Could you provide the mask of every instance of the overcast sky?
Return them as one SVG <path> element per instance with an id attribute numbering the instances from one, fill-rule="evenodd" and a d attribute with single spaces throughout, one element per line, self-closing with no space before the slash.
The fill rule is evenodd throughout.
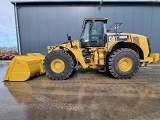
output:
<path id="1" fill-rule="evenodd" d="M 17 46 L 16 39 L 15 25 L 14 20 L 14 8 L 12 4 L 11 5 L 10 0 L 0 0 L 0 47 L 9 46 Z"/>

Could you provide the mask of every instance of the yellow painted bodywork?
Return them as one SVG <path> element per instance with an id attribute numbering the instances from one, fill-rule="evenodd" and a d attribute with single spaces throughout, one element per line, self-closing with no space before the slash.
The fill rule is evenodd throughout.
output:
<path id="1" fill-rule="evenodd" d="M 144 60 L 140 60 L 140 62 L 147 63 L 157 63 L 157 60 L 158 62 L 160 58 L 160 54 L 158 53 L 151 53 L 149 56 L 144 58 Z"/>
<path id="2" fill-rule="evenodd" d="M 155 63 L 160 59 L 159 54 L 160 53 L 148 53 L 150 52 L 149 49 L 149 45 L 146 37 L 142 35 L 132 34 L 130 34 L 131 42 L 135 43 L 136 44 L 142 49 L 143 53 L 144 59 L 140 59 L 140 62 L 145 63 Z"/>
<path id="3" fill-rule="evenodd" d="M 145 36 L 134 34 L 130 34 L 131 42 L 132 42 L 138 45 L 138 47 L 139 45 L 142 50 L 144 55 L 144 58 L 148 57 L 149 51 L 149 46 Z"/>
<path id="4" fill-rule="evenodd" d="M 11 61 L 7 69 L 6 76 L 5 74 L 4 80 L 11 81 L 25 81 L 34 76 L 43 74 L 44 73 L 45 73 L 43 66 L 43 61 L 45 57 L 41 54 L 37 53 L 28 53 L 27 55 L 19 56 L 15 56 Z"/>

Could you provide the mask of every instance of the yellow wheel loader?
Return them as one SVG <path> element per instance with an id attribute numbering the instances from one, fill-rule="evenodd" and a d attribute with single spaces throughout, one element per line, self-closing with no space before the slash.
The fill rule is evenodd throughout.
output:
<path id="1" fill-rule="evenodd" d="M 82 26 L 83 30 L 80 37 L 80 40 L 71 40 L 71 36 L 68 36 L 68 41 L 60 45 L 54 46 L 48 46 L 48 53 L 43 60 L 45 62 L 39 61 L 40 65 L 34 73 L 33 75 L 28 75 L 25 79 L 26 80 L 34 75 L 46 72 L 46 74 L 50 79 L 59 80 L 63 80 L 69 78 L 73 72 L 76 65 L 80 65 L 83 69 L 91 68 L 96 69 L 100 72 L 109 72 L 114 78 L 121 79 L 127 79 L 132 77 L 137 71 L 140 65 L 143 64 L 156 63 L 159 59 L 159 53 L 151 53 L 149 42 L 148 38 L 144 36 L 136 34 L 119 32 L 118 29 L 122 23 L 116 23 L 112 25 L 109 29 L 106 29 L 106 25 L 109 18 L 85 18 Z M 23 76 L 18 80 L 17 80 L 13 73 L 11 79 L 11 73 L 16 71 L 13 65 L 9 65 L 8 69 L 8 73 L 3 80 L 15 81 L 23 81 Z M 28 72 L 32 74 L 31 69 L 32 69 L 29 64 L 28 68 Z M 13 70 L 9 70 L 11 66 Z M 18 73 L 17 76 L 22 74 Z M 43 69 L 40 68 L 45 68 Z"/>

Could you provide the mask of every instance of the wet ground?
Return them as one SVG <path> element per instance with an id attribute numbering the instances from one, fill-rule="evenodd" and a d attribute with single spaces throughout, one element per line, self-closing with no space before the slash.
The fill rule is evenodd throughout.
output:
<path id="1" fill-rule="evenodd" d="M 25 82 L 2 82 L 3 77 L 5 73 L 6 67 L 8 62 L 4 62 L 0 61 L 0 80 L 1 78 L 0 87 L 0 120 L 134 120 L 160 120 L 160 66 L 156 66 L 142 67 L 138 72 L 132 79 L 124 80 L 120 80 L 114 79 L 107 75 L 98 73 L 95 71 L 86 72 L 88 71 L 80 71 L 74 74 L 70 79 L 63 81 L 53 81 L 48 79 L 45 75 L 37 77 Z"/>

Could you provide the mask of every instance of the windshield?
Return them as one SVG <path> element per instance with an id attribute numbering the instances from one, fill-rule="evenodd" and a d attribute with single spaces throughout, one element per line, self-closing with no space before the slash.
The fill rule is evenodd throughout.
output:
<path id="1" fill-rule="evenodd" d="M 101 21 L 97 21 L 95 22 L 94 22 L 91 28 L 91 35 L 99 35 L 103 34 L 103 28 L 104 30 L 103 26 L 103 22 Z"/>
<path id="2" fill-rule="evenodd" d="M 88 42 L 89 40 L 89 21 L 84 28 L 81 34 L 80 39 L 81 41 Z"/>

